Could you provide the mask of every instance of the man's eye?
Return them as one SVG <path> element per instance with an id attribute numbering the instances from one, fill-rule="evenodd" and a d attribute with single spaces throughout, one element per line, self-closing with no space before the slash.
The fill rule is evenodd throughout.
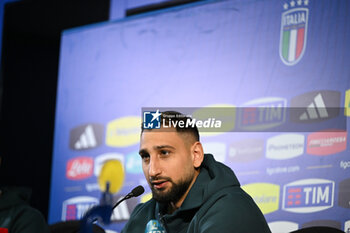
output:
<path id="1" fill-rule="evenodd" d="M 163 155 L 169 155 L 170 153 L 170 152 L 166 150 L 162 150 L 159 152 Z"/>
<path id="2" fill-rule="evenodd" d="M 150 155 L 149 157 L 149 154 L 145 153 L 146 154 L 140 154 L 140 155 L 143 161 L 144 160 L 145 161 L 149 159 Z"/>

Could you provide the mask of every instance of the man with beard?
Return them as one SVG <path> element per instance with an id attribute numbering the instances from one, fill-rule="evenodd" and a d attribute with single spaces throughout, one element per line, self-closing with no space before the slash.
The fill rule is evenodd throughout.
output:
<path id="1" fill-rule="evenodd" d="M 128 222 L 122 231 L 124 233 L 171 233 L 175 232 L 188 233 L 196 232 L 201 233 L 252 233 L 256 232 L 263 233 L 269 233 L 270 231 L 263 215 L 250 196 L 241 189 L 238 181 L 232 170 L 223 164 L 218 162 L 209 154 L 204 154 L 202 146 L 199 140 L 199 135 L 197 127 L 185 124 L 189 118 L 177 112 L 162 112 L 160 123 L 167 122 L 166 126 L 172 125 L 172 127 L 166 127 L 162 125 L 160 129 L 142 129 L 139 153 L 142 159 L 142 166 L 145 177 L 152 191 L 152 199 L 145 203 L 136 206 Z"/>

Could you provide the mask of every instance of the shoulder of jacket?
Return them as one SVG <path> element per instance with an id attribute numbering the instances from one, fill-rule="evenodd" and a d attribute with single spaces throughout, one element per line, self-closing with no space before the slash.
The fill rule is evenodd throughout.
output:
<path id="1" fill-rule="evenodd" d="M 215 193 L 213 194 L 204 201 L 203 206 L 208 205 L 212 206 L 214 205 L 233 206 L 231 205 L 239 206 L 243 205 L 244 206 L 248 204 L 249 205 L 248 203 L 254 202 L 252 198 L 239 186 L 230 186 L 232 187 L 227 187 L 219 190 Z"/>
<path id="2" fill-rule="evenodd" d="M 156 204 L 155 200 L 152 199 L 144 203 L 141 203 L 137 204 L 135 208 L 134 209 L 132 214 L 135 215 L 139 214 L 140 213 L 145 211 L 147 212 L 151 210 L 154 211 L 155 205 Z"/>

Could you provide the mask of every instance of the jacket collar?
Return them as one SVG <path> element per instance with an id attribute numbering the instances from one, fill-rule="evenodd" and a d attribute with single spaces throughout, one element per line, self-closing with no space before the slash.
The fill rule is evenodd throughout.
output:
<path id="1" fill-rule="evenodd" d="M 209 174 L 206 168 L 201 168 L 200 174 L 197 176 L 196 180 L 181 206 L 180 208 L 175 211 L 170 215 L 175 215 L 179 212 L 183 211 L 200 207 L 204 200 L 204 199 L 207 195 L 206 186 L 210 178 Z M 160 213 L 165 216 L 167 209 L 167 204 L 159 203 L 157 201 L 156 208 L 156 213 Z"/>

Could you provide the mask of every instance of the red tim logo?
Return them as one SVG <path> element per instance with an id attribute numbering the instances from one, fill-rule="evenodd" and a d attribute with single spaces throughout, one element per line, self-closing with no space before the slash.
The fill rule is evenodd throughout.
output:
<path id="1" fill-rule="evenodd" d="M 67 178 L 73 180 L 78 180 L 83 179 L 89 177 L 93 174 L 93 159 L 89 157 L 79 157 L 69 160 L 67 164 L 66 175 Z"/>
<path id="2" fill-rule="evenodd" d="M 300 194 L 302 190 L 300 189 L 302 188 L 290 188 L 288 191 L 288 198 L 287 205 L 289 206 L 293 205 L 297 206 L 301 204 L 301 201 L 302 195 Z"/>
<path id="3" fill-rule="evenodd" d="M 323 156 L 338 153 L 342 151 L 346 150 L 347 136 L 347 132 L 341 131 L 337 132 L 318 132 L 310 134 L 307 139 L 307 153 L 309 154 Z"/>

